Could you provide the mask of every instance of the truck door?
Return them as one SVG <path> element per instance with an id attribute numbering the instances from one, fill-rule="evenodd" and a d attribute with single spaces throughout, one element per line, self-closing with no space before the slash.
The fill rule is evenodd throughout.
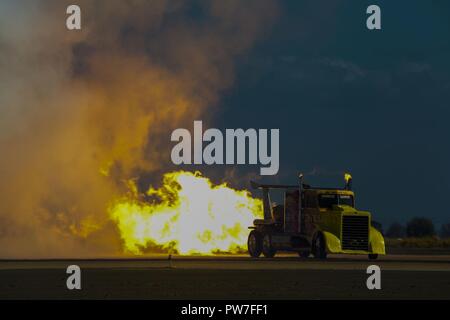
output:
<path id="1" fill-rule="evenodd" d="M 299 190 L 287 190 L 285 193 L 285 211 L 284 228 L 284 232 L 291 233 L 299 233 L 299 223 L 300 219 L 299 214 Z"/>

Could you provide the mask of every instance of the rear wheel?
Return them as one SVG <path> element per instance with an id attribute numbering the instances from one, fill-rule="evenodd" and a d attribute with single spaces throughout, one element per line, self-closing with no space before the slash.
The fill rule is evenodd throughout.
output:
<path id="1" fill-rule="evenodd" d="M 369 254 L 368 256 L 370 260 L 376 260 L 378 258 L 378 254 Z"/>
<path id="2" fill-rule="evenodd" d="M 262 250 L 263 254 L 266 258 L 271 258 L 275 256 L 276 252 L 276 251 L 273 247 L 271 234 L 267 233 L 264 235 L 263 242 L 263 246 Z"/>
<path id="3" fill-rule="evenodd" d="M 315 238 L 313 242 L 313 255 L 318 259 L 326 259 L 327 255 L 325 244 L 325 241 L 322 234 L 320 233 L 318 233 Z"/>
<path id="4" fill-rule="evenodd" d="M 262 240 L 261 233 L 255 230 L 252 230 L 249 235 L 248 240 L 248 251 L 251 257 L 252 257 L 256 258 L 260 256 L 262 251 Z"/>

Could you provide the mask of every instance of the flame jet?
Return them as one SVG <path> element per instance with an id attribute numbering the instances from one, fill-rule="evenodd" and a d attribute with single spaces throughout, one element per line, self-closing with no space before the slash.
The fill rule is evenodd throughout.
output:
<path id="1" fill-rule="evenodd" d="M 256 218 L 262 217 L 262 201 L 251 197 L 248 191 L 244 190 L 240 191 L 230 188 L 225 184 L 213 185 L 209 179 L 203 176 L 198 172 L 194 173 L 183 171 L 165 173 L 162 187 L 157 189 L 150 188 L 146 194 L 159 198 L 159 202 L 149 203 L 140 200 L 135 188 L 128 196 L 118 201 L 111 206 L 109 211 L 112 219 L 116 222 L 127 251 L 136 254 L 143 254 L 146 248 L 158 247 L 165 251 L 174 251 L 183 254 L 211 254 L 223 252 L 230 253 L 237 253 L 246 250 L 246 244 L 248 232 L 247 226 Z"/>

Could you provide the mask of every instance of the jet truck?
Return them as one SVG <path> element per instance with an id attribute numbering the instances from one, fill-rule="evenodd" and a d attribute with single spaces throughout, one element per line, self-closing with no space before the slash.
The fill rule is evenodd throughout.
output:
<path id="1" fill-rule="evenodd" d="M 295 251 L 302 257 L 309 257 L 311 254 L 318 259 L 326 259 L 327 254 L 346 254 L 367 255 L 369 259 L 376 259 L 380 255 L 385 255 L 385 243 L 382 233 L 372 226 L 372 216 L 370 212 L 357 209 L 355 205 L 355 195 L 352 189 L 352 178 L 350 174 L 345 174 L 345 183 L 343 188 L 333 188 L 313 187 L 303 182 L 303 175 L 299 174 L 299 185 L 274 185 L 251 182 L 252 188 L 262 190 L 264 219 L 255 219 L 248 237 L 248 251 L 251 257 L 258 258 L 262 253 L 265 258 L 274 257 L 277 251 Z M 274 189 L 284 189 L 284 204 L 271 204 L 270 192 Z"/>

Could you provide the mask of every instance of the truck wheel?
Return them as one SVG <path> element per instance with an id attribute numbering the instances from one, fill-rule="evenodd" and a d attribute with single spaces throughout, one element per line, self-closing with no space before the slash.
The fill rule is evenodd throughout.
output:
<path id="1" fill-rule="evenodd" d="M 369 254 L 368 256 L 370 260 L 376 260 L 378 258 L 378 254 Z"/>
<path id="2" fill-rule="evenodd" d="M 276 251 L 273 247 L 271 234 L 267 233 L 264 235 L 262 249 L 263 255 L 267 258 L 271 258 L 275 256 L 276 252 Z"/>
<path id="3" fill-rule="evenodd" d="M 326 259 L 327 255 L 325 244 L 325 241 L 322 234 L 320 233 L 318 234 L 317 234 L 313 242 L 313 247 L 312 249 L 314 257 L 318 259 Z"/>
<path id="4" fill-rule="evenodd" d="M 252 230 L 249 235 L 248 238 L 248 251 L 251 257 L 257 258 L 261 255 L 262 251 L 262 238 L 261 233 L 255 230 Z"/>

